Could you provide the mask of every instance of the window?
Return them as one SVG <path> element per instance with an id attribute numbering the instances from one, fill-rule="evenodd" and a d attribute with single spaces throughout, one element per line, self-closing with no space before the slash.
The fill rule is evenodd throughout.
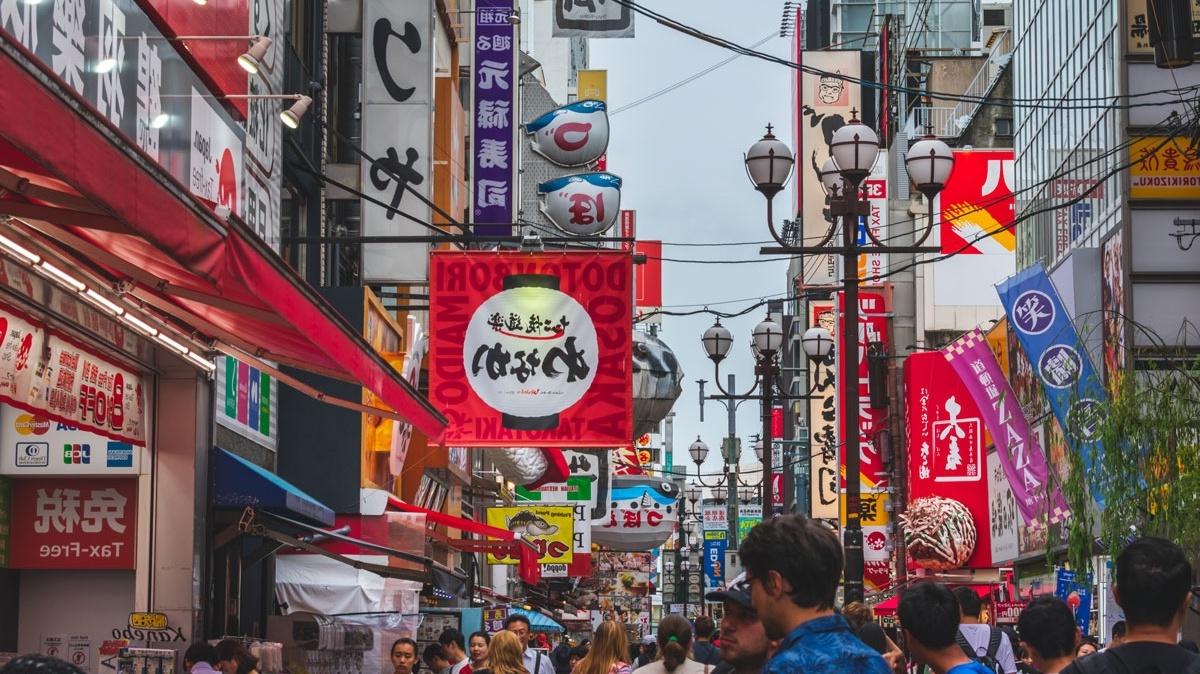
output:
<path id="1" fill-rule="evenodd" d="M 1013 119 L 1001 117 L 995 120 L 994 131 L 995 136 L 1000 137 L 1012 137 L 1013 133 Z"/>

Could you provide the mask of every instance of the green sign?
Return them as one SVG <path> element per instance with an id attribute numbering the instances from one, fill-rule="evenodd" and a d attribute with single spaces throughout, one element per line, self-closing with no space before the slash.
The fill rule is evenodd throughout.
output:
<path id="1" fill-rule="evenodd" d="M 740 505 L 738 519 L 738 541 L 743 541 L 754 526 L 761 522 L 762 518 L 762 511 L 761 506 Z"/>
<path id="2" fill-rule="evenodd" d="M 274 448 L 277 442 L 276 409 L 277 382 L 268 374 L 229 356 L 217 357 L 217 369 L 215 379 L 217 393 L 216 418 L 218 423 L 270 448 Z"/>

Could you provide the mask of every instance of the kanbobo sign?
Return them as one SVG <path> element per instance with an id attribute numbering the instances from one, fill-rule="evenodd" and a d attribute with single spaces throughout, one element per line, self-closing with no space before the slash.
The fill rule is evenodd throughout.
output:
<path id="1" fill-rule="evenodd" d="M 625 445 L 632 436 L 632 259 L 627 251 L 604 251 L 542 253 L 437 251 L 432 254 L 430 276 L 430 398 L 450 421 L 443 439 L 446 445 L 484 447 L 561 447 Z"/>

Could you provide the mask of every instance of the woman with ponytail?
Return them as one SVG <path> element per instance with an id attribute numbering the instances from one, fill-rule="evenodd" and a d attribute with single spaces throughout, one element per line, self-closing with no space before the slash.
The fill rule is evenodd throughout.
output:
<path id="1" fill-rule="evenodd" d="M 677 614 L 671 614 L 661 621 L 657 634 L 657 641 L 660 659 L 635 670 L 633 674 L 708 674 L 712 666 L 697 662 L 689 657 L 692 643 L 692 628 L 687 619 Z"/>

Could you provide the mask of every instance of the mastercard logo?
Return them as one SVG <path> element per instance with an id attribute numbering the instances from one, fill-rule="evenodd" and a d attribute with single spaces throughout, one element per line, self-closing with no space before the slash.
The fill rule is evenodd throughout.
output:
<path id="1" fill-rule="evenodd" d="M 20 414 L 14 422 L 14 428 L 20 435 L 27 436 L 33 435 L 38 436 L 43 435 L 49 430 L 51 422 L 47 419 L 42 418 L 29 414 Z"/>

